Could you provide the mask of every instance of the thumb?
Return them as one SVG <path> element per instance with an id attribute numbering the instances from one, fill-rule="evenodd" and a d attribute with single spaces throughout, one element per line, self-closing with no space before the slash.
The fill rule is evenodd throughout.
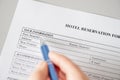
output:
<path id="1" fill-rule="evenodd" d="M 30 77 L 30 79 L 28 80 L 47 80 L 48 78 L 48 67 L 46 62 L 44 61 L 42 62 L 39 64 L 38 64 L 36 69 Z"/>

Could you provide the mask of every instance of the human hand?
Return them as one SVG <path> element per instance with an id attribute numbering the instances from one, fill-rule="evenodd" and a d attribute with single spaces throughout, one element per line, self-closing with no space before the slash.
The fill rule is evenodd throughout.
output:
<path id="1" fill-rule="evenodd" d="M 82 72 L 78 66 L 71 61 L 71 60 L 64 56 L 54 52 L 50 52 L 49 55 L 50 60 L 52 61 L 55 66 L 56 69 L 58 74 L 59 80 L 89 80 L 87 76 Z M 50 80 L 50 78 L 48 72 L 48 66 L 46 62 L 44 61 L 40 64 L 39 64 L 34 72 L 31 76 L 29 80 Z"/>

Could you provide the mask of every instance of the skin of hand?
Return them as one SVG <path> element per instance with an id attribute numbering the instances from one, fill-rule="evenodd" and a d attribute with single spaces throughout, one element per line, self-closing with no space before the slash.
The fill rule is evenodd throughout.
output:
<path id="1" fill-rule="evenodd" d="M 78 66 L 71 61 L 71 60 L 64 56 L 55 52 L 50 52 L 49 55 L 50 60 L 52 61 L 55 66 L 59 79 L 60 80 L 89 80 L 87 76 L 82 72 Z M 50 78 L 48 72 L 48 67 L 47 62 L 43 61 L 42 63 L 38 64 L 38 65 L 36 69 L 33 73 L 29 78 L 29 80 L 50 80 Z"/>

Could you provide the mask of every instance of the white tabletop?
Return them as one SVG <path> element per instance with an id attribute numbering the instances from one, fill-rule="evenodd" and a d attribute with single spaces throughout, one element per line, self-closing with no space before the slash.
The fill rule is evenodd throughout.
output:
<path id="1" fill-rule="evenodd" d="M 108 16 L 114 18 L 120 19 L 120 0 L 38 0 L 40 1 L 52 4 L 58 6 L 60 6 L 73 9 L 79 10 L 92 13 L 101 15 L 106 16 Z M 16 7 L 18 0 L 0 0 L 0 50 L 1 50 L 3 45 L 8 32 L 11 21 Z"/>

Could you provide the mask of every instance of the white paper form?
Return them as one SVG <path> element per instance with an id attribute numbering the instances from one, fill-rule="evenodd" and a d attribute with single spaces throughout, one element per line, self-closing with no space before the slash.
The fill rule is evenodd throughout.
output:
<path id="1" fill-rule="evenodd" d="M 55 51 L 68 57 L 76 63 L 85 73 L 85 74 L 89 76 L 90 80 L 120 80 L 120 20 L 118 20 L 106 17 L 74 10 L 54 6 L 36 1 L 28 0 L 19 0 L 13 20 L 10 29 L 4 46 L 2 52 L 1 56 L 2 60 L 0 67 L 1 73 L 2 73 L 2 77 L 0 80 L 26 80 L 35 67 L 42 59 L 42 55 L 39 48 L 40 46 L 40 37 L 44 37 L 50 49 L 51 50 Z"/>

